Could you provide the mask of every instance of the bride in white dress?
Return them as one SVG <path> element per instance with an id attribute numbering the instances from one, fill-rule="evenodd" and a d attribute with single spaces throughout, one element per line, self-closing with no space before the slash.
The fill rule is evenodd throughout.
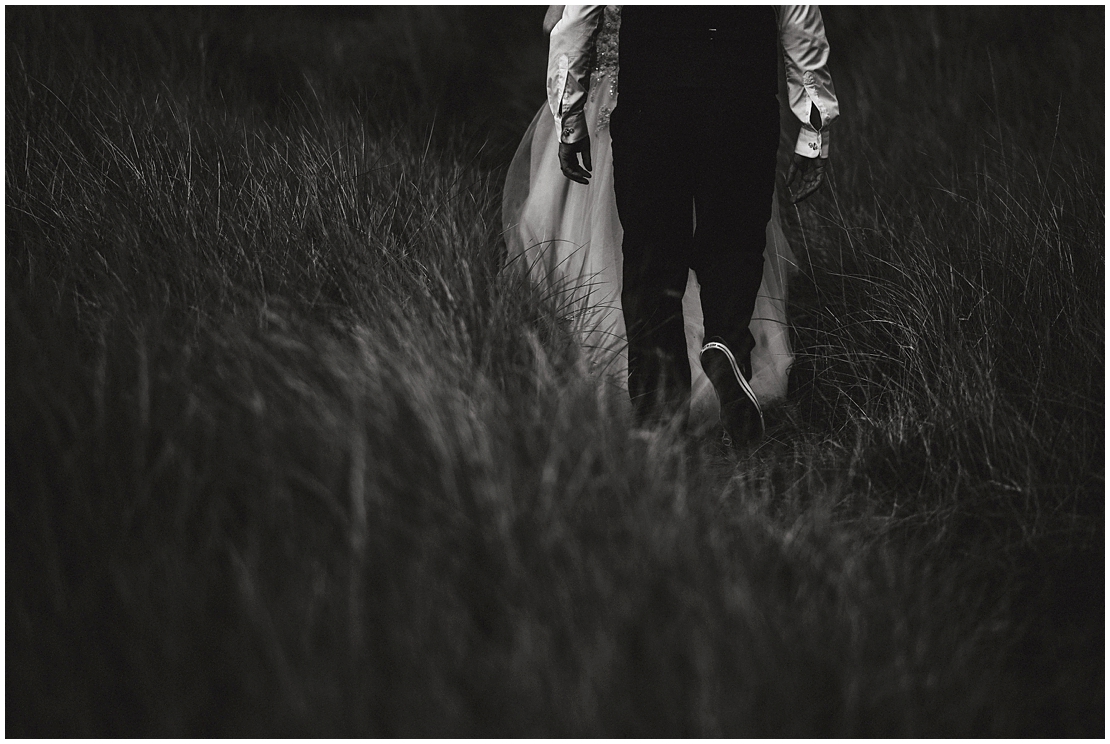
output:
<path id="1" fill-rule="evenodd" d="M 585 112 L 592 141 L 593 171 L 588 187 L 568 180 L 560 171 L 556 125 L 547 104 L 543 105 L 528 128 L 508 171 L 503 200 L 503 225 L 510 263 L 524 263 L 534 280 L 560 293 L 560 301 L 577 319 L 582 341 L 596 373 L 627 389 L 627 362 L 625 327 L 620 303 L 622 278 L 622 229 L 615 204 L 611 142 L 608 124 L 618 98 L 617 44 L 621 6 L 607 6 L 597 38 L 595 60 Z M 752 388 L 763 407 L 786 396 L 788 371 L 793 361 L 786 317 L 787 278 L 796 265 L 781 226 L 778 188 L 767 228 L 763 277 L 750 326 L 756 345 L 752 353 Z M 715 425 L 719 415 L 717 396 L 701 368 L 700 355 L 704 333 L 698 279 L 691 270 L 682 304 L 692 381 L 690 425 L 697 430 Z M 544 25 L 547 32 L 557 19 L 562 6 L 552 6 Z"/>

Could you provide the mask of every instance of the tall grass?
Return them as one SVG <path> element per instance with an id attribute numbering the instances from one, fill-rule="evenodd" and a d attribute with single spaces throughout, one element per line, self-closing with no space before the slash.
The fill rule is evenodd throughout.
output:
<path id="1" fill-rule="evenodd" d="M 822 416 L 864 427 L 876 445 L 868 459 L 882 461 L 890 452 L 897 473 L 926 481 L 930 495 L 914 498 L 911 509 L 920 516 L 924 502 L 948 494 L 936 507 L 961 510 L 997 525 L 1018 523 L 1023 534 L 1057 530 L 1077 515 L 1102 515 L 1103 242 L 1101 101 L 1083 91 L 1078 59 L 1102 60 L 1095 18 L 1038 11 L 1026 17 L 995 9 L 961 13 L 930 9 L 912 19 L 927 38 L 911 51 L 882 41 L 904 32 L 905 19 L 897 15 L 829 16 L 843 43 L 837 82 L 849 102 L 858 101 L 863 125 L 845 127 L 835 196 L 816 213 L 815 227 L 828 242 L 818 247 L 812 278 L 818 308 L 810 320 L 798 321 L 818 377 L 835 379 Z M 876 115 L 870 109 L 882 100 L 896 100 Z M 1091 82 L 1100 85 L 1101 69 L 1096 63 Z M 1038 44 L 1044 54 L 1028 54 Z"/>
<path id="2" fill-rule="evenodd" d="M 1102 539 L 1102 101 L 1089 105 L 1076 78 L 1094 68 L 1093 10 L 1032 20 L 1015 12 L 826 12 L 845 118 L 838 133 L 835 190 L 797 213 L 790 228 L 805 267 L 793 290 L 799 354 L 789 402 L 773 412 L 769 442 L 736 461 L 700 441 L 630 438 L 623 399 L 589 375 L 565 307 L 505 266 L 497 205 L 506 155 L 543 96 L 539 11 L 383 8 L 360 12 L 11 9 L 7 12 L 6 175 L 8 724 L 13 735 L 835 735 L 1090 734 L 1100 731 Z M 1026 88 L 968 73 L 981 61 L 1017 65 L 1010 33 L 1047 45 Z M 1052 140 L 1042 111 L 1021 96 L 1059 92 Z M 945 112 L 965 106 L 963 127 Z"/>

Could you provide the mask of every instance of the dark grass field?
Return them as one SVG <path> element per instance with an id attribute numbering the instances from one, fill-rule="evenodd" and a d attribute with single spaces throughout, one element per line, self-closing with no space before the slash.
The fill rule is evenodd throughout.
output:
<path id="1" fill-rule="evenodd" d="M 1104 12 L 1103 8 L 825 9 L 841 115 L 833 139 L 832 187 L 785 217 L 802 268 L 790 289 L 797 358 L 787 402 L 768 412 L 770 436 L 757 451 L 730 461 L 702 441 L 636 440 L 615 393 L 588 375 L 569 309 L 504 266 L 499 207 L 504 168 L 544 96 L 543 8 L 6 8 L 6 733 L 11 736 L 1104 736 Z"/>

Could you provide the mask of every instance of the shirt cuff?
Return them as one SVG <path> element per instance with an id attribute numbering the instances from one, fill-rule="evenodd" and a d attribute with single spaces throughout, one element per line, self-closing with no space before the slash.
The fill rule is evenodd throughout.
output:
<path id="1" fill-rule="evenodd" d="M 827 159 L 829 150 L 827 137 L 822 136 L 822 132 L 818 132 L 808 125 L 803 125 L 799 132 L 795 148 L 795 153 L 808 158 L 816 158 L 819 156 Z"/>
<path id="2" fill-rule="evenodd" d="M 564 144 L 572 144 L 584 139 L 588 136 L 588 131 L 583 110 L 564 114 L 561 125 L 559 141 Z"/>

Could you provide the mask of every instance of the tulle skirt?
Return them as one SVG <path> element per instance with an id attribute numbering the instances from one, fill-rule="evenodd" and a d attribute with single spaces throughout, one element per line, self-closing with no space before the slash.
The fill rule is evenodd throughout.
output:
<path id="1" fill-rule="evenodd" d="M 555 122 L 547 106 L 542 107 L 528 128 L 510 166 L 503 198 L 503 224 L 510 265 L 526 269 L 536 281 L 556 294 L 567 315 L 573 317 L 595 375 L 627 389 L 627 361 L 625 328 L 621 305 L 623 231 L 617 215 L 613 184 L 612 148 L 604 105 L 592 99 L 585 108 L 592 138 L 593 175 L 588 186 L 572 182 L 560 172 Z M 767 228 L 763 277 L 750 327 L 756 342 L 752 357 L 752 388 L 764 406 L 786 396 L 788 371 L 793 360 L 786 317 L 786 282 L 796 263 L 781 227 L 777 190 Z M 704 333 L 698 280 L 691 270 L 682 305 L 692 379 L 691 424 L 711 426 L 719 419 L 718 400 L 699 362 Z"/>

